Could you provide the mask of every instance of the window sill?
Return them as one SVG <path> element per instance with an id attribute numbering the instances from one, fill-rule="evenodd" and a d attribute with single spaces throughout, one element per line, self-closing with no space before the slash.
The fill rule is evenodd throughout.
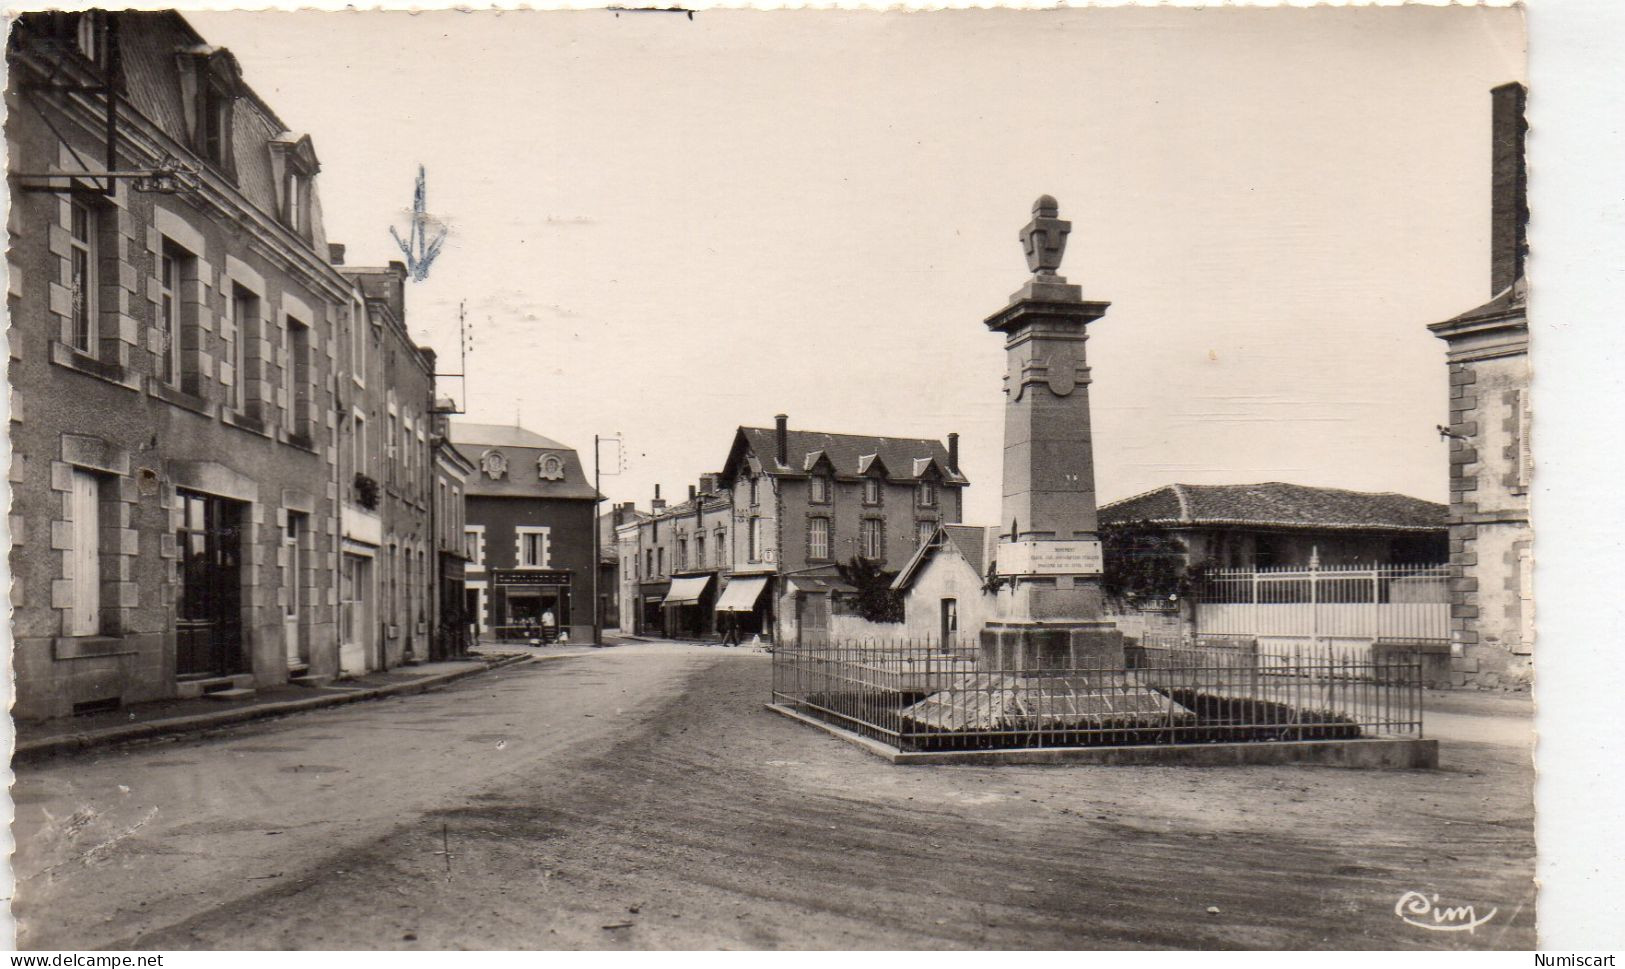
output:
<path id="1" fill-rule="evenodd" d="M 240 412 L 228 409 L 222 411 L 221 418 L 222 423 L 263 437 L 271 437 L 271 434 L 262 420 Z"/>
<path id="2" fill-rule="evenodd" d="M 50 358 L 53 363 L 111 384 L 131 390 L 139 390 L 140 378 L 119 365 L 108 363 L 66 344 L 52 340 L 50 346 Z"/>
<path id="3" fill-rule="evenodd" d="M 214 416 L 214 405 L 204 399 L 167 384 L 155 377 L 147 377 L 146 382 L 146 390 L 149 395 L 168 403 L 207 417 Z"/>
<path id="4" fill-rule="evenodd" d="M 123 637 L 93 636 L 64 636 L 52 637 L 53 658 L 57 660 L 67 660 L 135 654 L 137 650 L 126 642 Z"/>
<path id="5" fill-rule="evenodd" d="M 315 444 L 312 438 L 307 434 L 289 433 L 286 437 L 285 442 L 289 445 L 311 453 L 317 453 Z"/>

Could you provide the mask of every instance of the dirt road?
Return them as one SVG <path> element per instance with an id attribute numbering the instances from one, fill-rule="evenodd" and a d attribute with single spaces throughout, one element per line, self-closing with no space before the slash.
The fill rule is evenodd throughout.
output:
<path id="1" fill-rule="evenodd" d="M 621 648 L 500 671 L 441 692 L 246 727 L 226 736 L 146 747 L 26 768 L 18 775 L 18 909 L 22 947 L 219 948 L 646 948 L 1533 947 L 1532 771 L 1516 723 L 1527 705 L 1456 705 L 1439 772 L 1371 772 L 1308 768 L 895 767 L 764 710 L 768 657 L 742 651 L 659 645 Z M 1494 915 L 1471 933 L 1413 929 L 1394 913 L 1407 890 Z"/>

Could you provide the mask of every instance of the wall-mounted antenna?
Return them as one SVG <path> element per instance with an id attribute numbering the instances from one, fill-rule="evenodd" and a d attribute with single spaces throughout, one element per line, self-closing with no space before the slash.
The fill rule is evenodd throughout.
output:
<path id="1" fill-rule="evenodd" d="M 456 378 L 462 381 L 463 400 L 460 408 L 453 399 L 449 407 L 436 407 L 436 413 L 460 415 L 465 414 L 468 394 L 467 379 L 467 357 L 473 346 L 472 331 L 466 317 L 466 301 L 460 301 L 458 318 L 459 332 L 460 366 L 458 372 L 436 372 L 433 376 L 437 378 Z"/>

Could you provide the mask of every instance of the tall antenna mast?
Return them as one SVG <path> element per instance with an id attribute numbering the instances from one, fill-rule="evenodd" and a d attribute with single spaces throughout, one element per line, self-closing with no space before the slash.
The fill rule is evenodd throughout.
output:
<path id="1" fill-rule="evenodd" d="M 466 301 L 460 301 L 458 318 L 459 332 L 460 367 L 458 372 L 437 372 L 432 375 L 436 378 L 456 378 L 462 381 L 463 397 L 462 405 L 458 406 L 454 401 L 452 408 L 439 410 L 443 413 L 460 415 L 466 413 L 468 392 L 467 383 L 467 355 L 473 346 L 472 335 L 466 316 Z"/>

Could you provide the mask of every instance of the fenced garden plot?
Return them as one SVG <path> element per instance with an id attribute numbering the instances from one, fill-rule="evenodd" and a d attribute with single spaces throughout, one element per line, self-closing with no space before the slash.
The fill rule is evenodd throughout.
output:
<path id="1" fill-rule="evenodd" d="M 965 750 L 1422 737 L 1422 700 L 1419 658 L 1405 657 L 1376 662 L 1331 650 L 1303 651 L 1288 662 L 1273 657 L 1266 666 L 1242 649 L 1139 649 L 1133 668 L 988 669 L 974 650 L 961 645 L 944 650 L 927 642 L 782 646 L 773 655 L 773 703 L 904 751 Z"/>

